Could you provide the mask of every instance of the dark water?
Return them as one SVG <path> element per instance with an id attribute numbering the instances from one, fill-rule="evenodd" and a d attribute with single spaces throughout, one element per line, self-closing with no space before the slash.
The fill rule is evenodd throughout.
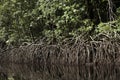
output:
<path id="1" fill-rule="evenodd" d="M 107 65 L 101 66 L 103 65 L 99 66 L 75 66 L 75 65 L 70 66 L 66 65 L 68 66 L 54 65 L 29 65 L 31 64 L 27 65 L 19 64 L 20 65 L 16 64 L 1 64 L 0 67 L 0 80 L 120 80 L 120 68 L 119 66 Z"/>

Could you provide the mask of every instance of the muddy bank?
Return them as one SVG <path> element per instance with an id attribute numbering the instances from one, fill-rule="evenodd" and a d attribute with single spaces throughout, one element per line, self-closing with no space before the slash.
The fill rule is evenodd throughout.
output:
<path id="1" fill-rule="evenodd" d="M 56 63 L 65 64 L 84 64 L 88 63 L 97 64 L 115 63 L 119 63 L 120 61 L 120 43 L 117 41 L 107 41 L 109 40 L 103 41 L 92 41 L 86 42 L 81 40 L 73 44 L 65 44 L 67 43 L 61 44 L 48 45 L 40 44 L 31 44 L 23 46 L 21 46 L 11 49 L 7 50 L 4 52 L 2 53 L 1 51 L 0 56 L 1 62 L 6 62 L 23 63 L 39 63 L 48 64 L 46 63 L 53 64 L 58 64 Z"/>

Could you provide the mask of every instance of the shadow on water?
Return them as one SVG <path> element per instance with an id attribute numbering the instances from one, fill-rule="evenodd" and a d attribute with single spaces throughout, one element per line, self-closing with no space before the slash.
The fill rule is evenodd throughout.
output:
<path id="1" fill-rule="evenodd" d="M 3 64 L 1 65 L 0 66 L 0 80 L 119 80 L 120 78 L 120 67 L 118 66 L 108 65 L 102 66 L 104 65 L 98 66 L 90 66 L 92 65 L 86 66 L 72 66 L 74 65 L 70 66 L 52 65 L 31 65 L 17 64 L 13 64 L 5 65 L 7 64 Z"/>

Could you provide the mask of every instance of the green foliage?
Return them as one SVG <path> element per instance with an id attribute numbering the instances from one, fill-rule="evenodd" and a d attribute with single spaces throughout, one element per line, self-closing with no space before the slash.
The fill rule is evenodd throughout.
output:
<path id="1" fill-rule="evenodd" d="M 4 40 L 7 43 L 12 44 L 10 43 L 20 44 L 23 42 L 33 42 L 41 37 L 45 37 L 48 41 L 50 41 L 54 39 L 56 41 L 60 41 L 64 39 L 64 38 L 75 37 L 76 37 L 82 34 L 83 33 L 89 32 L 93 27 L 93 25 L 98 25 L 98 26 L 95 31 L 96 33 L 107 32 L 119 32 L 120 29 L 118 25 L 120 24 L 119 22 L 119 18 L 117 22 L 114 22 L 115 26 L 117 26 L 117 29 L 113 29 L 109 24 L 109 20 L 106 17 L 106 12 L 105 12 L 107 8 L 106 3 L 107 5 L 107 0 L 101 0 L 97 1 L 93 0 L 82 0 L 78 1 L 70 0 L 60 0 L 62 1 L 56 0 L 11 0 L 2 0 L 0 3 L 0 39 Z M 120 11 L 118 6 L 116 9 L 116 13 L 118 18 L 119 17 Z"/>
<path id="2" fill-rule="evenodd" d="M 100 23 L 97 28 L 96 31 L 96 32 L 101 33 L 102 32 L 106 33 L 107 32 L 111 32 L 112 31 L 111 24 L 109 23 Z"/>

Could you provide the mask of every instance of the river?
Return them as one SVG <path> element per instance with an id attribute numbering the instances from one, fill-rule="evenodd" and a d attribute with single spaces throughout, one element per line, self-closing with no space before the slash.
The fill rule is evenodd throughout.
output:
<path id="1" fill-rule="evenodd" d="M 119 80 L 120 78 L 120 68 L 119 66 L 109 65 L 102 65 L 98 66 L 86 65 L 88 66 L 82 65 L 78 65 L 80 66 L 76 65 L 48 65 L 50 64 L 43 65 L 33 64 L 35 65 L 31 64 L 1 64 L 0 67 L 0 80 Z"/>

